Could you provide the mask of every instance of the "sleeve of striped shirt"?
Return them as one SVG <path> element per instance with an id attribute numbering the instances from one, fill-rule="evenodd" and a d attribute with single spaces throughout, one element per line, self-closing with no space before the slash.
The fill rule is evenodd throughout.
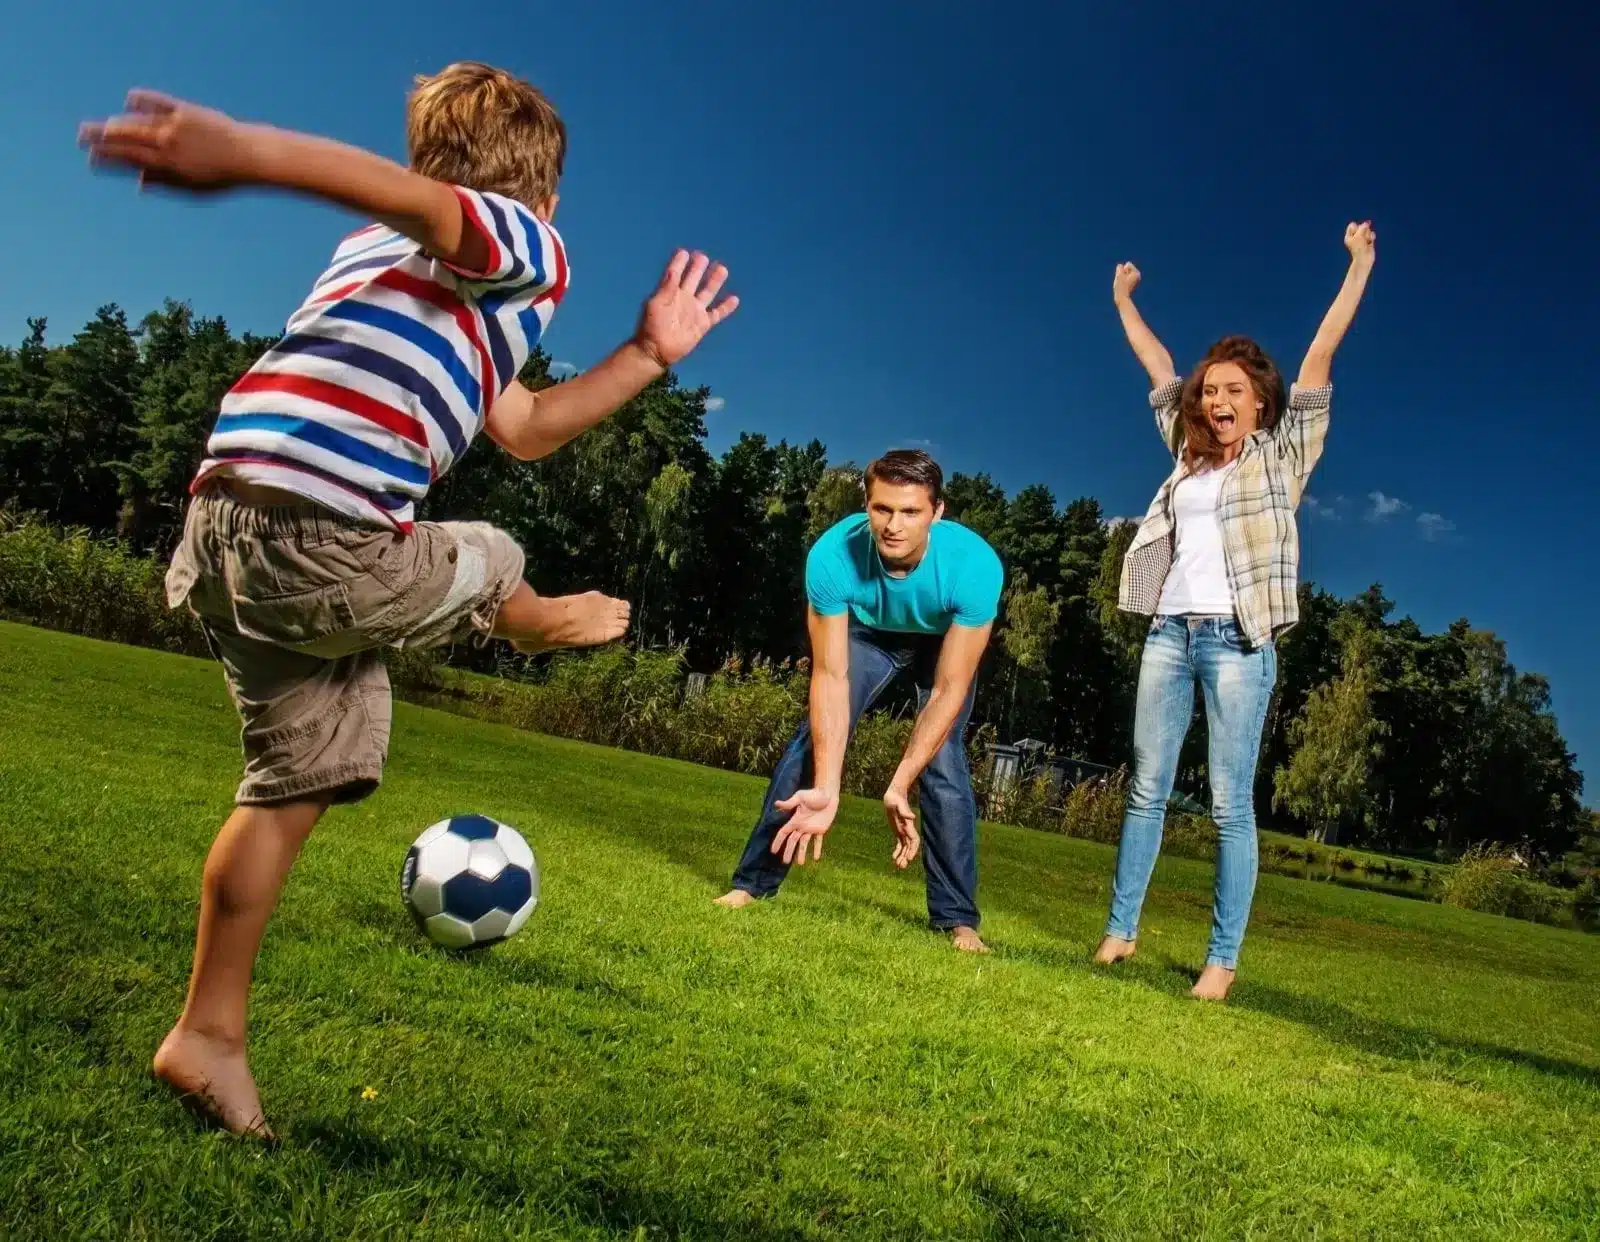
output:
<path id="1" fill-rule="evenodd" d="M 1149 392 L 1149 402 L 1155 413 L 1158 431 L 1166 448 L 1175 455 L 1179 452 L 1179 445 L 1175 437 L 1181 395 L 1185 380 L 1183 376 L 1176 376 Z"/>
<path id="2" fill-rule="evenodd" d="M 1329 385 L 1306 389 L 1295 385 L 1291 386 L 1287 407 L 1273 432 L 1273 442 L 1280 456 L 1300 479 L 1308 478 L 1321 457 L 1328 428 L 1333 388 Z"/>
<path id="3" fill-rule="evenodd" d="M 476 230 L 487 244 L 489 259 L 483 271 L 471 271 L 454 264 L 445 264 L 460 276 L 488 288 L 525 297 L 544 295 L 558 303 L 566 290 L 568 271 L 563 243 L 553 228 L 520 204 L 502 195 L 471 190 L 452 186 L 460 201 L 467 226 Z"/>

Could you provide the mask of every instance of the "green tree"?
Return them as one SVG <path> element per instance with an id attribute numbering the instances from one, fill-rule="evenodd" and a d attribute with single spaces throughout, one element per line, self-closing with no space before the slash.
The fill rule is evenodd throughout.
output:
<path id="1" fill-rule="evenodd" d="M 1372 697 L 1377 678 L 1375 658 L 1379 634 L 1355 614 L 1341 618 L 1338 637 L 1342 650 L 1341 671 L 1336 678 L 1314 690 L 1288 731 L 1295 751 L 1288 765 L 1277 770 L 1275 803 L 1311 825 L 1316 839 L 1334 844 L 1343 828 L 1370 823 L 1375 807 L 1371 784 L 1374 765 L 1381 752 L 1380 739 L 1385 729 L 1372 713 Z"/>
<path id="2" fill-rule="evenodd" d="M 28 318 L 28 334 L 16 350 L 0 355 L 0 495 L 9 506 L 56 516 L 62 496 L 55 475 L 60 414 L 51 401 L 52 355 L 46 340 L 47 322 L 44 318 Z"/>
<path id="3" fill-rule="evenodd" d="M 863 471 L 853 463 L 845 463 L 824 470 L 806 498 L 807 518 L 805 541 L 807 547 L 839 521 L 863 509 Z"/>
<path id="4" fill-rule="evenodd" d="M 224 394 L 273 343 L 262 337 L 234 338 L 222 318 L 196 318 L 188 304 L 168 300 L 162 311 L 147 314 L 140 327 L 141 365 L 139 386 L 132 403 L 136 447 L 119 471 L 122 508 L 120 523 L 122 534 L 163 551 L 175 542 L 181 527 L 188 485 L 200 464 Z"/>
<path id="5" fill-rule="evenodd" d="M 1006 721 L 1008 735 L 1015 730 L 1018 689 L 1025 676 L 1032 683 L 1041 680 L 1048 670 L 1048 661 L 1061 609 L 1059 601 L 1052 599 L 1049 591 L 1043 586 L 1029 588 L 1026 575 L 1019 572 L 1007 594 L 1001 646 L 1011 665 L 1010 703 Z"/>

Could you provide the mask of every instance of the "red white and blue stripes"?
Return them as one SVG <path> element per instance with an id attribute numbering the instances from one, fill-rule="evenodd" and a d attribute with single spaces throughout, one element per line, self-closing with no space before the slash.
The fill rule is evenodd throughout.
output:
<path id="1" fill-rule="evenodd" d="M 303 495 L 349 516 L 408 529 L 418 501 L 466 450 L 498 396 L 512 381 L 543 334 L 569 282 L 562 241 L 552 228 L 509 198 L 457 188 L 466 220 L 488 243 L 489 260 L 483 272 L 466 272 L 427 255 L 415 242 L 382 225 L 372 225 L 345 238 L 303 305 L 290 318 L 286 334 L 226 395 L 195 484 L 220 473 Z"/>

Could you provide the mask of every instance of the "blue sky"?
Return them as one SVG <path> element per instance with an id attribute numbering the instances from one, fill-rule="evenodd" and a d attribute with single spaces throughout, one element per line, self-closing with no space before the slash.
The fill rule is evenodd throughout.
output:
<path id="1" fill-rule="evenodd" d="M 1303 518 L 1305 574 L 1344 595 L 1376 581 L 1427 629 L 1463 616 L 1504 636 L 1518 666 L 1550 675 L 1567 741 L 1592 771 L 1600 757 L 1600 664 L 1594 656 L 1599 527 L 1590 487 L 1600 181 L 1592 146 L 1600 105 L 1584 55 L 1600 32 L 1577 5 L 1535 21 L 1488 4 L 1230 5 L 1224 23 L 1202 5 L 570 4 L 455 3 L 103 6 L 70 0 L 7 16 L 16 58 L 0 81 L 0 154 L 14 174 L 0 216 L 12 244 L 0 293 L 0 340 L 19 340 L 28 314 L 45 314 L 62 340 L 108 300 L 141 314 L 169 294 L 257 333 L 277 332 L 348 222 L 328 209 L 269 196 L 193 206 L 88 175 L 73 142 L 77 121 L 115 110 L 129 85 L 151 85 L 229 110 L 403 155 L 402 100 L 411 75 L 468 56 L 499 62 L 543 84 L 568 120 L 573 140 L 558 222 L 572 254 L 573 287 L 547 340 L 556 357 L 584 366 L 618 341 L 672 246 L 700 246 L 728 262 L 744 309 L 680 370 L 726 402 L 711 418 L 715 449 L 744 429 L 825 442 L 834 458 L 863 460 L 891 445 L 925 442 L 951 472 L 987 470 L 1008 489 L 1043 481 L 1063 500 L 1091 493 L 1115 516 L 1141 513 L 1164 471 L 1139 369 L 1124 345 L 1108 294 L 1114 263 L 1131 258 L 1145 273 L 1140 304 L 1182 364 L 1226 331 L 1256 335 L 1291 376 L 1344 272 L 1343 224 L 1370 217 L 1379 231 L 1379 263 L 1359 319 L 1335 364 L 1335 424 Z"/>

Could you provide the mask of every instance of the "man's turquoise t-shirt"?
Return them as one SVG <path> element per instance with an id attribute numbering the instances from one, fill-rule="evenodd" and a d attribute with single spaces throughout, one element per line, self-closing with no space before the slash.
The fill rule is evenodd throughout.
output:
<path id="1" fill-rule="evenodd" d="M 893 577 L 885 570 L 865 513 L 856 513 L 840 521 L 819 537 L 807 556 L 806 588 L 811 607 L 821 616 L 836 616 L 848 609 L 860 624 L 885 631 L 943 635 L 953 623 L 976 628 L 994 620 L 1004 579 L 999 557 L 981 536 L 954 521 L 940 520 L 931 525 L 928 549 L 919 564 L 904 577 Z"/>

